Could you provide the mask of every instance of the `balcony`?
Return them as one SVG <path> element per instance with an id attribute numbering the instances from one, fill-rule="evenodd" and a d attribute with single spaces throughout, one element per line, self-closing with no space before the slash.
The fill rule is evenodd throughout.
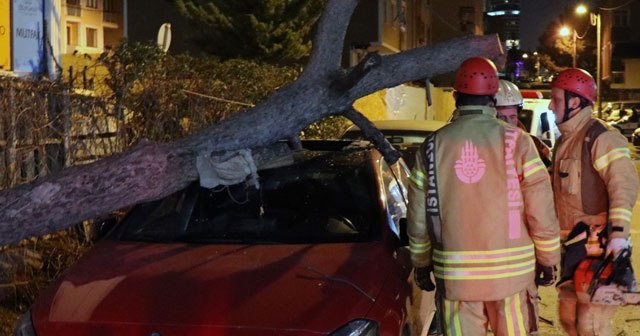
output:
<path id="1" fill-rule="evenodd" d="M 80 5 L 77 5 L 67 4 L 67 14 L 68 16 L 72 16 L 81 17 L 82 10 Z"/>
<path id="2" fill-rule="evenodd" d="M 103 22 L 107 22 L 117 24 L 119 21 L 121 17 L 121 15 L 119 12 L 107 11 L 103 11 Z"/>

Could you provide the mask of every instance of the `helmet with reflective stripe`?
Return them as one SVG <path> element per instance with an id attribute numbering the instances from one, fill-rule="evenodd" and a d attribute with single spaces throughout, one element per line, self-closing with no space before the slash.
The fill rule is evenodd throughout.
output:
<path id="1" fill-rule="evenodd" d="M 499 89 L 499 79 L 497 70 L 495 65 L 491 60 L 480 57 L 473 57 L 464 61 L 459 68 L 457 72 L 454 86 L 454 90 L 462 93 L 474 95 L 493 95 L 497 93 Z"/>
<path id="2" fill-rule="evenodd" d="M 559 73 L 558 77 L 551 83 L 551 88 L 557 88 L 572 92 L 588 100 L 592 105 L 595 101 L 596 95 L 596 84 L 593 77 L 586 71 L 578 68 L 570 68 Z"/>
<path id="3" fill-rule="evenodd" d="M 509 81 L 505 80 L 499 80 L 499 90 L 495 96 L 496 102 L 496 106 L 522 106 L 523 102 L 523 98 L 518 87 L 513 83 Z"/>

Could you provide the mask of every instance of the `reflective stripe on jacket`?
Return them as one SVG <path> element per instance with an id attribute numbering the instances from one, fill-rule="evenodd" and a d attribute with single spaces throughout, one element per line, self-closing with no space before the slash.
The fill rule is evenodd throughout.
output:
<path id="1" fill-rule="evenodd" d="M 479 301 L 499 300 L 521 291 L 533 282 L 536 261 L 545 266 L 557 265 L 560 259 L 559 228 L 555 213 L 549 176 L 529 135 L 521 130 L 495 118 L 495 109 L 483 106 L 467 106 L 456 110 L 454 121 L 434 133 L 434 137 L 427 140 L 417 155 L 409 188 L 408 230 L 412 260 L 416 267 L 434 265 L 434 273 L 439 285 L 443 285 L 443 293 L 448 300 Z"/>
<path id="2" fill-rule="evenodd" d="M 581 190 L 590 186 L 582 186 L 581 180 L 582 148 L 585 141 L 585 136 L 592 119 L 592 107 L 586 107 L 570 119 L 558 126 L 562 134 L 562 139 L 554 148 L 553 185 L 557 212 L 564 238 L 577 223 L 582 222 L 592 227 L 603 228 L 607 221 L 611 222 L 614 230 L 609 237 L 628 238 L 629 234 L 632 210 L 637 198 L 638 188 L 638 174 L 630 157 L 628 142 L 626 138 L 616 130 L 611 128 L 598 136 L 593 143 L 591 151 L 591 164 L 606 186 L 609 205 L 607 211 L 595 214 L 587 214 L 583 208 L 583 195 L 593 194 L 588 190 Z"/>

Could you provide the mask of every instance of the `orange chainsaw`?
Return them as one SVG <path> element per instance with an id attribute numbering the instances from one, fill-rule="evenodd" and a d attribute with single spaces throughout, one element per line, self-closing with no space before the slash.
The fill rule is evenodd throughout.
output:
<path id="1" fill-rule="evenodd" d="M 635 279 L 631 262 L 631 253 L 630 249 L 624 249 L 620 253 L 614 260 L 613 254 L 609 254 L 604 260 L 595 258 L 586 258 L 581 261 L 574 275 L 574 284 L 579 302 L 607 305 L 636 305 L 640 304 L 640 292 L 637 291 L 637 283 Z"/>

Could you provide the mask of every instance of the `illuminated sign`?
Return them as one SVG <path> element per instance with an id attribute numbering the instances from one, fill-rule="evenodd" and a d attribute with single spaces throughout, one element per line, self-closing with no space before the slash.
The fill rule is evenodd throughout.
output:
<path id="1" fill-rule="evenodd" d="M 40 73 L 42 69 L 42 56 L 44 48 L 43 19 L 44 10 L 42 1 L 38 0 L 13 0 L 13 11 L 12 15 L 13 23 L 12 39 L 13 43 L 13 71 L 20 75 L 33 74 Z"/>
<path id="2" fill-rule="evenodd" d="M 0 70 L 11 70 L 11 31 L 10 0 L 0 0 Z"/>

